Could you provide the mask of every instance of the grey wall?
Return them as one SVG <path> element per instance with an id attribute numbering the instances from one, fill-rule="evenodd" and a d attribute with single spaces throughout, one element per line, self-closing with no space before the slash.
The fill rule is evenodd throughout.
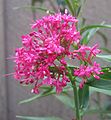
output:
<path id="1" fill-rule="evenodd" d="M 16 10 L 15 7 L 18 7 L 30 4 L 30 0 L 0 0 L 0 51 L 0 100 L 0 120 L 17 120 L 16 115 L 26 115 L 33 116 L 31 115 L 38 116 L 59 116 L 64 118 L 64 120 L 68 120 L 73 117 L 72 112 L 70 109 L 65 107 L 53 97 L 47 97 L 29 104 L 19 105 L 18 103 L 19 101 L 30 97 L 33 96 L 28 88 L 24 87 L 21 87 L 18 82 L 14 80 L 12 76 L 3 78 L 3 74 L 5 73 L 9 73 L 13 72 L 13 64 L 11 60 L 7 60 L 6 58 L 11 56 L 14 52 L 15 48 L 20 46 L 20 36 L 23 34 L 27 33 L 31 29 L 30 28 L 29 24 L 32 23 L 32 14 L 30 10 L 28 9 L 20 9 Z M 84 6 L 88 8 L 84 10 L 84 16 L 88 19 L 87 23 L 100 23 L 104 21 L 107 23 L 111 24 L 111 0 L 87 0 L 87 4 Z M 110 40 L 111 36 L 110 31 L 105 31 L 109 38 L 109 42 L 108 47 L 110 47 Z M 38 13 L 41 11 L 37 11 L 37 17 L 38 19 L 41 15 Z M 100 36 L 96 41 L 102 42 L 101 41 L 99 41 Z M 45 3 L 45 6 L 48 6 L 48 3 Z M 88 118 L 85 119 L 88 120 Z M 92 120 L 94 119 L 93 117 Z"/>

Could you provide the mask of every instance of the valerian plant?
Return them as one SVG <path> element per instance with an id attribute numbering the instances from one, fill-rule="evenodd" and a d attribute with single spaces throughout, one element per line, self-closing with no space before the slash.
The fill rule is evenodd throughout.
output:
<path id="1" fill-rule="evenodd" d="M 59 6 L 63 5 L 63 8 L 67 7 L 63 14 L 63 10 L 57 13 L 51 12 L 50 13 L 48 9 L 48 14 L 40 19 L 37 19 L 31 26 L 31 32 L 27 34 L 22 36 L 22 47 L 16 49 L 14 60 L 15 64 L 15 69 L 14 78 L 18 80 L 21 84 L 32 85 L 31 93 L 38 94 L 29 99 L 19 102 L 22 103 L 26 103 L 38 98 L 54 94 L 57 98 L 72 109 L 74 110 L 74 120 L 83 120 L 84 114 L 91 111 L 88 108 L 89 102 L 89 98 L 92 92 L 95 91 L 103 93 L 111 96 L 111 68 L 106 66 L 106 67 L 101 66 L 95 59 L 96 58 L 102 59 L 111 62 L 111 55 L 102 55 L 102 51 L 98 48 L 101 46 L 97 43 L 89 46 L 88 44 L 92 36 L 101 28 L 107 28 L 111 29 L 111 25 L 102 24 L 92 25 L 85 26 L 83 23 L 80 16 L 80 14 L 82 11 L 83 4 L 86 0 L 56 0 Z M 20 116 L 16 117 L 26 120 L 62 120 L 61 118 L 51 117 L 43 118 L 39 118 Z M 68 91 L 73 91 L 74 97 L 70 99 L 68 95 Z M 76 67 L 74 64 L 70 64 L 70 60 L 76 62 Z M 102 33 L 103 38 L 107 38 L 103 35 Z M 76 104 L 74 106 L 72 101 Z M 104 119 L 102 116 L 101 120 Z M 98 107 L 100 108 L 98 111 L 102 108 Z M 34 9 L 34 4 L 33 7 Z"/>

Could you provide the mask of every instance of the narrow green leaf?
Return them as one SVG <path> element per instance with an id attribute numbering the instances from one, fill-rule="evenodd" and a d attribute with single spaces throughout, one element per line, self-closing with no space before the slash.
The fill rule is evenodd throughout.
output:
<path id="1" fill-rule="evenodd" d="M 78 92 L 79 98 L 79 106 L 82 111 L 82 113 L 83 115 L 86 110 L 88 106 L 89 100 L 89 86 L 88 85 L 84 85 L 83 89 L 80 89 L 80 87 Z"/>
<path id="2" fill-rule="evenodd" d="M 106 90 L 110 90 L 111 92 L 111 68 L 109 67 L 105 67 L 107 68 L 102 68 L 102 71 L 105 73 L 102 75 L 100 75 L 100 80 L 97 80 L 93 77 L 89 78 L 87 83 L 85 83 L 89 86 L 97 88 Z M 77 77 L 76 78 L 76 82 L 79 83 L 80 83 L 81 79 Z"/>
<path id="3" fill-rule="evenodd" d="M 64 14 L 66 6 L 66 4 L 64 0 L 56 0 L 60 10 L 60 12 Z"/>
<path id="4" fill-rule="evenodd" d="M 92 81 L 88 82 L 87 84 L 90 86 L 102 89 L 106 90 L 110 90 L 111 92 L 111 79 L 109 80 L 105 80 L 107 79 L 100 78 L 100 80 L 95 80 L 95 78 L 92 78 Z"/>
<path id="5" fill-rule="evenodd" d="M 109 117 L 111 117 L 111 110 L 110 113 L 107 114 L 108 118 Z M 110 118 L 110 119 L 111 119 L 111 118 Z"/>
<path id="6" fill-rule="evenodd" d="M 100 76 L 100 80 L 97 80 L 93 77 L 89 78 L 88 82 L 87 83 L 88 85 L 93 87 L 106 90 L 110 90 L 111 92 L 111 68 L 109 67 L 106 67 L 102 68 L 102 70 L 103 74 L 101 75 Z"/>
<path id="7" fill-rule="evenodd" d="M 45 90 L 45 91 L 37 95 L 34 95 L 33 97 L 20 101 L 19 104 L 21 104 L 28 103 L 40 98 L 51 95 L 56 94 L 56 93 L 55 89 L 47 87 L 44 87 L 40 88 Z M 65 88 L 61 94 L 63 93 L 66 94 L 68 90 L 69 91 L 71 90 L 69 88 Z"/>
<path id="8" fill-rule="evenodd" d="M 111 62 L 111 55 L 97 55 L 96 57 L 100 58 L 108 62 Z"/>
<path id="9" fill-rule="evenodd" d="M 103 74 L 101 75 L 100 76 L 101 79 L 110 80 L 111 80 L 111 67 L 104 67 L 106 68 L 102 68 Z"/>
<path id="10" fill-rule="evenodd" d="M 105 45 L 106 46 L 108 42 L 108 38 L 107 37 L 103 32 L 99 31 L 97 31 L 97 33 L 100 37 L 101 35 L 101 37 L 104 41 Z"/>
<path id="11" fill-rule="evenodd" d="M 79 19 L 78 26 L 79 29 L 83 27 L 84 25 L 85 27 L 86 19 L 84 17 L 82 18 L 77 18 Z"/>
<path id="12" fill-rule="evenodd" d="M 85 37 L 84 35 L 81 41 L 81 44 L 83 44 L 87 45 L 89 42 L 88 35 L 89 37 L 89 30 L 85 35 Z"/>
<path id="13" fill-rule="evenodd" d="M 35 5 L 36 2 L 44 3 L 42 2 L 45 0 L 32 0 L 32 4 Z"/>
<path id="14" fill-rule="evenodd" d="M 56 94 L 55 90 L 54 89 L 50 89 L 49 91 L 49 89 L 45 91 L 44 92 L 37 95 L 35 95 L 32 97 L 25 100 L 20 101 L 19 104 L 22 104 L 32 102 L 34 100 L 47 96 L 54 94 Z"/>
<path id="15" fill-rule="evenodd" d="M 100 48 L 100 49 L 106 52 L 111 54 L 111 50 L 107 48 L 103 47 Z"/>
<path id="16" fill-rule="evenodd" d="M 73 15 L 74 15 L 74 11 L 71 3 L 70 0 L 65 0 L 66 4 L 67 5 L 69 9 L 72 14 Z"/>
<path id="17" fill-rule="evenodd" d="M 19 104 L 23 104 L 26 103 L 31 102 L 36 99 L 40 97 L 40 95 L 34 95 L 34 96 L 25 100 L 20 101 Z"/>
<path id="18" fill-rule="evenodd" d="M 35 117 L 23 116 L 15 116 L 18 118 L 22 120 L 63 120 L 61 118 L 55 117 Z"/>
<path id="19" fill-rule="evenodd" d="M 79 1 L 77 0 L 70 0 L 72 1 L 72 5 L 74 12 L 75 17 L 77 15 L 79 14 L 77 14 L 78 8 L 80 8 L 79 5 Z"/>
<path id="20" fill-rule="evenodd" d="M 74 107 L 73 98 L 67 94 L 61 94 L 59 95 L 55 95 L 56 98 L 64 104 L 73 109 L 74 109 Z"/>
<path id="21" fill-rule="evenodd" d="M 95 28 L 106 28 L 111 29 L 111 25 L 102 25 L 98 24 L 96 25 L 92 25 L 86 26 L 82 28 L 81 28 L 80 32 L 82 35 L 85 31 Z"/>
<path id="22" fill-rule="evenodd" d="M 80 13 L 82 8 L 82 5 L 80 5 L 77 10 L 77 14 L 76 12 L 77 16 L 79 16 Z"/>
<path id="23" fill-rule="evenodd" d="M 111 111 L 105 110 L 104 109 L 100 111 L 100 109 L 94 108 L 96 109 L 92 108 L 94 109 L 88 109 L 86 112 L 86 114 L 97 114 L 101 112 L 102 113 L 106 113 L 104 114 L 108 113 L 111 113 Z"/>
<path id="24" fill-rule="evenodd" d="M 41 7 L 29 6 L 24 6 L 20 7 L 15 7 L 12 9 L 17 10 L 22 8 L 23 10 L 23 8 L 28 9 L 30 9 L 37 10 L 35 9 L 45 12 L 49 11 L 50 14 L 54 14 L 55 12 L 46 8 Z"/>
<path id="25" fill-rule="evenodd" d="M 102 93 L 107 95 L 111 96 L 111 90 L 106 90 L 93 87 L 90 87 L 90 91 Z"/>
<path id="26" fill-rule="evenodd" d="M 83 35 L 82 34 L 83 37 L 81 41 L 82 44 L 86 44 L 87 45 L 91 39 L 91 37 L 92 37 L 97 33 L 100 28 L 96 27 L 98 28 L 95 28 L 85 31 Z M 104 23 L 101 23 L 102 26 Z M 103 34 L 102 33 L 102 35 L 103 35 Z"/>

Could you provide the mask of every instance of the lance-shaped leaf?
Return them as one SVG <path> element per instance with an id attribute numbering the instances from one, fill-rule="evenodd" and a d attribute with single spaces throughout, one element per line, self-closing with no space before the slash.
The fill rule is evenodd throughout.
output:
<path id="1" fill-rule="evenodd" d="M 83 35 L 82 34 L 83 37 L 81 41 L 82 44 L 86 44 L 87 45 L 91 39 L 91 37 L 93 37 L 100 28 L 98 27 L 85 31 Z M 104 23 L 101 23 L 102 26 Z"/>
<path id="2" fill-rule="evenodd" d="M 111 62 L 111 55 L 97 55 L 96 57 L 100 58 L 108 62 Z"/>
<path id="3" fill-rule="evenodd" d="M 103 74 L 101 76 L 100 74 L 100 79 L 98 80 L 93 77 L 89 78 L 87 83 L 86 84 L 90 86 L 102 89 L 107 90 L 111 90 L 111 67 L 103 67 L 102 70 Z M 76 82 L 79 83 L 80 83 L 81 79 L 77 77 L 76 78 Z"/>
<path id="4" fill-rule="evenodd" d="M 81 90 L 80 87 L 78 92 L 79 98 L 79 106 L 81 110 L 81 114 L 83 115 L 86 110 L 88 106 L 89 100 L 89 86 L 88 85 L 84 85 L 84 86 Z"/>
<path id="5" fill-rule="evenodd" d="M 77 13 L 79 6 L 80 1 L 78 0 L 72 0 L 72 5 L 74 12 L 75 17 L 77 14 Z"/>
<path id="6" fill-rule="evenodd" d="M 65 12 L 66 4 L 64 0 L 56 0 L 59 7 L 61 13 L 64 13 Z"/>
<path id="7" fill-rule="evenodd" d="M 110 90 L 111 92 L 111 79 L 109 80 L 105 80 L 107 79 L 100 78 L 100 80 L 95 80 L 95 78 L 92 78 L 92 81 L 88 83 L 86 83 L 90 86 L 102 89 L 106 90 Z"/>
<path id="8" fill-rule="evenodd" d="M 103 73 L 104 74 L 100 75 L 100 80 L 97 80 L 93 77 L 90 78 L 88 83 L 87 84 L 93 87 L 94 87 L 106 90 L 111 90 L 111 68 L 109 67 L 105 67 L 103 68 L 102 69 Z"/>
<path id="9" fill-rule="evenodd" d="M 16 10 L 21 9 L 32 9 L 39 10 L 43 12 L 47 12 L 47 10 L 50 14 L 54 14 L 55 12 L 51 10 L 50 10 L 47 8 L 40 7 L 30 6 L 23 6 L 19 7 L 15 7 L 12 9 Z"/>
<path id="10" fill-rule="evenodd" d="M 111 80 L 111 67 L 106 67 L 102 68 L 102 70 L 103 74 L 101 75 L 100 76 L 101 79 Z"/>
<path id="11" fill-rule="evenodd" d="M 100 47 L 100 49 L 110 54 L 111 54 L 111 50 L 105 47 Z"/>
<path id="12" fill-rule="evenodd" d="M 61 118 L 55 117 L 36 117 L 24 116 L 15 116 L 21 120 L 63 120 Z"/>
<path id="13" fill-rule="evenodd" d="M 97 34 L 101 37 L 103 41 L 105 46 L 107 45 L 108 41 L 108 39 L 106 35 L 104 35 L 106 34 L 100 31 L 97 31 Z"/>
<path id="14" fill-rule="evenodd" d="M 44 88 L 45 91 L 37 95 L 34 95 L 33 97 L 20 101 L 19 104 L 21 104 L 28 103 L 40 98 L 44 98 L 43 97 L 51 95 L 56 94 L 56 90 L 54 88 L 46 87 L 41 87 Z M 66 94 L 68 93 L 66 92 L 71 90 L 69 88 L 65 88 L 62 92 L 61 94 L 64 93 L 62 94 Z"/>
<path id="15" fill-rule="evenodd" d="M 103 93 L 103 94 L 111 96 L 111 90 L 106 90 L 93 87 L 90 87 L 90 91 L 94 93 L 95 92 Z"/>
<path id="16" fill-rule="evenodd" d="M 69 9 L 73 16 L 75 14 L 74 11 L 72 4 L 70 0 L 65 0 L 66 4 L 67 5 Z"/>
<path id="17" fill-rule="evenodd" d="M 98 25 L 89 25 L 82 28 L 81 28 L 80 32 L 82 35 L 85 31 L 95 28 L 104 28 L 111 29 L 111 25 L 102 25 L 98 24 L 100 25 L 96 24 Z"/>
<path id="18" fill-rule="evenodd" d="M 32 102 L 34 100 L 47 96 L 54 94 L 56 94 L 55 90 L 51 88 L 50 88 L 45 91 L 37 95 L 35 95 L 32 97 L 25 100 L 20 101 L 19 104 L 22 104 Z"/>
<path id="19" fill-rule="evenodd" d="M 93 109 L 88 109 L 86 112 L 86 114 L 92 114 L 101 113 L 99 112 L 103 113 L 107 114 L 105 113 L 111 113 L 111 111 L 105 110 L 104 109 L 100 111 L 100 109 L 96 108 L 91 108 Z"/>

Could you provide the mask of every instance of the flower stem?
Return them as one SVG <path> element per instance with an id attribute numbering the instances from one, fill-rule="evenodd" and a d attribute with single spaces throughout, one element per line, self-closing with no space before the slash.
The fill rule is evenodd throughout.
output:
<path id="1" fill-rule="evenodd" d="M 77 87 L 74 79 L 72 76 L 72 73 L 69 67 L 66 67 L 66 68 L 68 71 L 68 75 L 71 82 L 73 88 L 73 92 L 74 96 L 75 107 L 74 112 L 76 109 L 76 120 L 82 120 L 79 109 L 79 99 Z"/>
<path id="2" fill-rule="evenodd" d="M 82 120 L 80 115 L 79 106 L 79 98 L 76 84 L 74 81 L 73 86 L 74 99 L 76 110 L 76 119 L 78 120 Z"/>

